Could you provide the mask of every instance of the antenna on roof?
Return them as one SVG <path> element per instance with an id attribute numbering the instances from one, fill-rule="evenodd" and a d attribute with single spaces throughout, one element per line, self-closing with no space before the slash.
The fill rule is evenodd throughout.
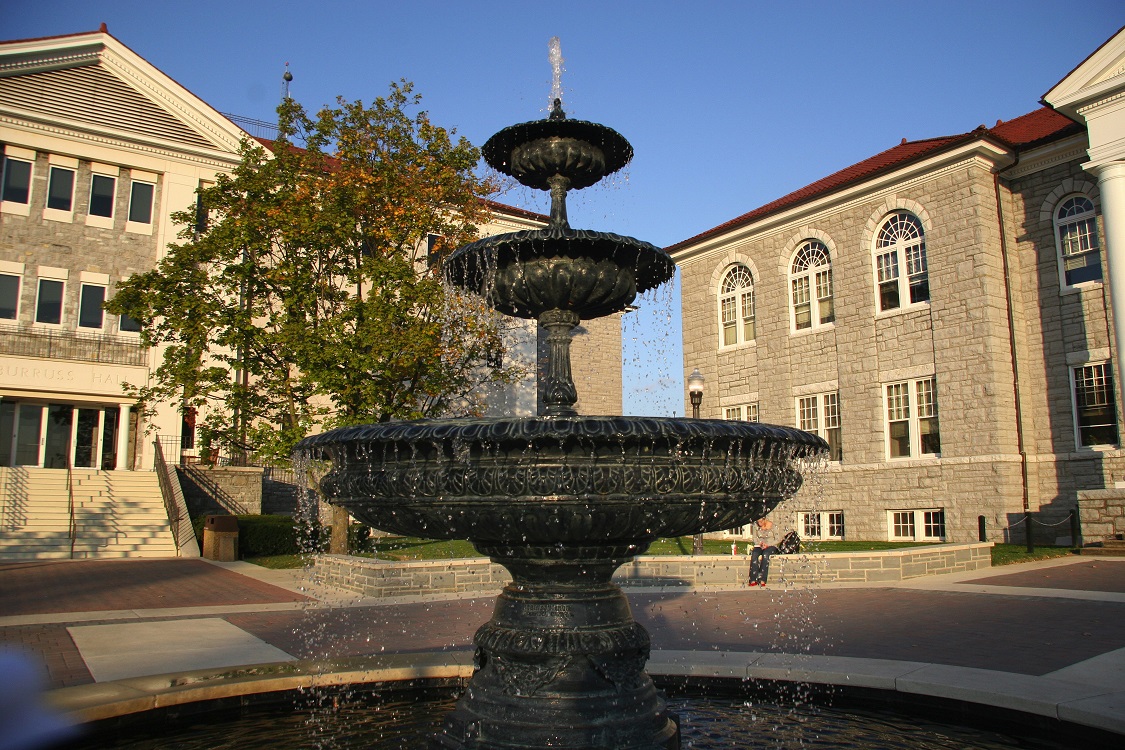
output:
<path id="1" fill-rule="evenodd" d="M 285 64 L 286 69 L 282 77 L 283 81 L 282 86 L 282 99 L 286 100 L 290 99 L 290 83 L 293 79 L 293 76 L 289 70 L 289 64 L 288 60 Z"/>

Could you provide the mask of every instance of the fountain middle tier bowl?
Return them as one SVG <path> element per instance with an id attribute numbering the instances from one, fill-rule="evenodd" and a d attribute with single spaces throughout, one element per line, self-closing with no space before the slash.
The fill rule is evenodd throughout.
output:
<path id="1" fill-rule="evenodd" d="M 644 241 L 615 234 L 553 225 L 544 229 L 494 235 L 458 249 L 445 261 L 445 276 L 450 283 L 485 297 L 494 308 L 503 314 L 533 319 L 547 310 L 572 310 L 585 320 L 624 310 L 638 295 L 672 278 L 675 264 L 664 250 Z"/>
<path id="2" fill-rule="evenodd" d="M 341 428 L 303 440 L 298 450 L 334 464 L 320 484 L 329 502 L 347 509 L 358 521 L 392 533 L 435 539 L 468 539 L 491 550 L 541 548 L 548 555 L 588 554 L 593 549 L 612 551 L 613 556 L 639 554 L 654 539 L 734 528 L 761 517 L 800 488 L 802 465 L 826 453 L 828 445 L 819 437 L 795 429 L 748 422 L 665 418 L 582 416 L 429 420 Z"/>

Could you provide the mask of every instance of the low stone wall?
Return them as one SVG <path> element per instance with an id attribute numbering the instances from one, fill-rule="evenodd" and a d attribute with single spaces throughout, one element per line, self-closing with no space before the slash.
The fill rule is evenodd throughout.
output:
<path id="1" fill-rule="evenodd" d="M 245 515 L 262 513 L 263 467 L 224 467 L 189 464 L 176 468 L 191 515 L 218 514 Z"/>
<path id="2" fill-rule="evenodd" d="M 882 551 L 786 555 L 775 555 L 771 561 L 770 580 L 774 583 L 871 583 L 900 581 L 923 576 L 978 570 L 991 566 L 990 543 L 938 545 Z M 512 579 L 506 570 L 486 559 L 464 559 L 444 561 L 394 562 L 339 555 L 324 555 L 316 559 L 315 573 L 318 581 L 369 597 L 416 596 L 420 594 L 496 593 Z M 652 586 L 705 586 L 736 587 L 744 584 L 748 576 L 749 556 L 642 556 L 618 569 L 614 580 L 624 588 Z"/>
<path id="3" fill-rule="evenodd" d="M 1109 540 L 1125 533 L 1125 489 L 1105 489 L 1103 490 L 1082 490 L 1077 493 L 1078 500 L 1081 538 L 1084 544 Z"/>

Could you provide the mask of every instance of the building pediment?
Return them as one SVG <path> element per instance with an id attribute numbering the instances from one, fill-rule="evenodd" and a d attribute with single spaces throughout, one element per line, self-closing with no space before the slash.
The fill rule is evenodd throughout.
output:
<path id="1" fill-rule="evenodd" d="M 1125 93 L 1125 29 L 1121 29 L 1043 96 L 1043 101 L 1079 122 L 1084 122 L 1079 110 L 1105 99 Z"/>
<path id="2" fill-rule="evenodd" d="M 155 148 L 216 156 L 227 154 L 236 157 L 240 140 L 246 135 L 240 128 L 104 31 L 95 33 L 0 44 L 0 117 L 50 129 L 139 144 Z"/>

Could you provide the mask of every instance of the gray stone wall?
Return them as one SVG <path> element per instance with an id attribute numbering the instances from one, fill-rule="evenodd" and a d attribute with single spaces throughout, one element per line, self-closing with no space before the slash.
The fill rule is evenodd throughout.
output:
<path id="1" fill-rule="evenodd" d="M 213 514 L 249 515 L 262 513 L 263 485 L 263 469 L 259 467 L 207 467 L 194 465 L 176 467 L 191 516 Z"/>
<path id="2" fill-rule="evenodd" d="M 957 545 L 951 544 L 883 551 L 792 555 L 776 555 L 771 559 L 770 583 L 777 586 L 831 582 L 872 583 L 908 580 L 917 577 L 978 570 L 991 567 L 990 543 Z M 314 574 L 318 582 L 354 592 L 359 595 L 379 598 L 441 594 L 497 593 L 512 579 L 506 570 L 486 559 L 467 559 L 446 561 L 392 562 L 337 555 L 321 555 L 316 558 Z M 734 587 L 744 585 L 748 577 L 749 557 L 740 556 L 642 556 L 618 569 L 613 581 L 626 588 L 648 586 L 674 587 L 715 586 Z"/>
<path id="3" fill-rule="evenodd" d="M 75 180 L 73 222 L 61 222 L 43 219 L 49 170 L 49 154 L 39 151 L 34 167 L 29 216 L 5 214 L 0 222 L 0 259 L 26 264 L 20 299 L 20 327 L 28 327 L 33 323 L 37 290 L 36 267 L 41 265 L 67 269 L 71 272 L 65 288 L 63 329 L 76 329 L 80 288 L 79 272 L 84 271 L 105 274 L 111 279 L 106 299 L 113 295 L 116 283 L 122 278 L 151 269 L 157 257 L 156 234 L 146 235 L 125 231 L 130 191 L 130 170 L 122 169 L 117 181 L 113 230 L 87 226 L 84 221 L 88 210 L 91 178 L 90 162 L 80 161 Z M 153 217 L 160 216 L 163 180 L 158 180 L 154 201 Z M 116 316 L 106 315 L 105 333 L 116 333 L 118 324 Z"/>
<path id="4" fill-rule="evenodd" d="M 888 510 L 944 508 L 947 541 L 966 542 L 977 539 L 977 516 L 985 515 L 990 529 L 1002 530 L 1023 507 L 1020 459 L 1015 430 L 1015 408 L 999 224 L 991 172 L 981 163 L 967 162 L 929 177 L 879 192 L 791 224 L 765 231 L 733 245 L 681 262 L 685 375 L 698 366 L 716 387 L 704 396 L 703 417 L 722 418 L 724 406 L 757 400 L 763 422 L 796 426 L 795 398 L 819 392 L 839 391 L 844 461 L 831 465 L 774 514 L 784 527 L 795 526 L 798 512 L 806 510 L 844 510 L 847 538 L 888 539 Z M 931 300 L 928 305 L 877 313 L 872 248 L 879 222 L 895 208 L 913 211 L 925 224 Z M 885 439 L 885 384 L 933 375 L 937 382 L 942 456 L 888 461 Z M 790 332 L 787 270 L 794 251 L 808 237 L 823 238 L 831 249 L 836 322 L 827 328 Z M 750 265 L 755 277 L 757 337 L 753 343 L 719 350 L 718 285 L 726 268 L 736 261 Z"/>
<path id="5" fill-rule="evenodd" d="M 1076 493 L 1079 510 L 1080 526 L 1083 544 L 1087 544 L 1125 537 L 1125 508 L 1125 489 L 1108 489 L 1104 490 L 1083 490 Z"/>

